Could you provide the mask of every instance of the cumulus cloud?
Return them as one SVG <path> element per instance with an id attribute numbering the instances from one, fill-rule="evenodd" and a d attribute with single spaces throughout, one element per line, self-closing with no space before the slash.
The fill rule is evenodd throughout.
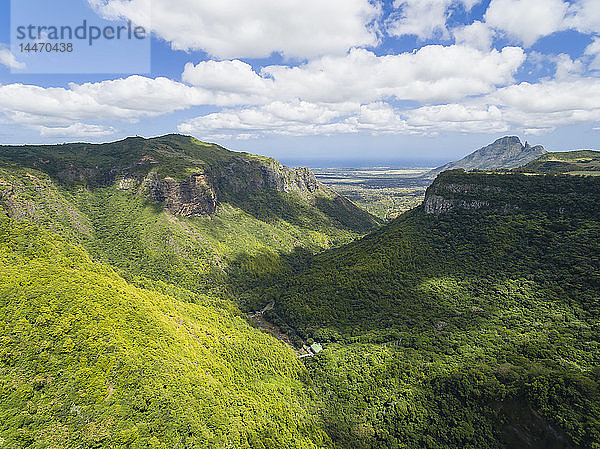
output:
<path id="1" fill-rule="evenodd" d="M 564 21 L 569 5 L 561 0 L 492 0 L 485 14 L 485 20 L 488 25 L 507 34 L 511 38 L 528 46 L 533 45 L 540 37 L 548 35 L 565 28 Z"/>
<path id="2" fill-rule="evenodd" d="M 339 122 L 333 121 L 343 116 L 351 109 L 358 110 L 361 105 L 346 106 L 337 109 L 334 105 L 318 104 L 302 101 L 288 102 L 276 102 L 259 107 L 233 109 L 194 118 L 183 123 L 178 128 L 180 132 L 214 135 L 228 135 L 232 133 L 253 136 L 258 134 L 301 135 L 327 134 L 345 132 L 351 132 L 350 128 Z"/>
<path id="3" fill-rule="evenodd" d="M 392 15 L 388 22 L 387 33 L 398 36 L 405 35 L 415 35 L 423 39 L 430 38 L 438 35 L 444 37 L 448 37 L 448 32 L 446 24 L 451 8 L 461 7 L 469 10 L 481 0 L 394 0 L 394 6 L 398 11 Z"/>
<path id="4" fill-rule="evenodd" d="M 38 126 L 33 128 L 38 130 L 41 137 L 63 137 L 68 138 L 72 137 L 87 138 L 95 138 L 104 136 L 114 134 L 115 129 L 111 127 L 105 127 L 100 125 L 96 125 L 81 123 L 76 123 L 66 126 L 56 126 L 52 127 L 46 126 Z"/>
<path id="5" fill-rule="evenodd" d="M 271 134 L 286 135 L 306 135 L 367 132 L 373 134 L 409 134 L 430 135 L 445 131 L 468 133 L 492 133 L 519 130 L 528 134 L 542 134 L 563 126 L 600 121 L 600 84 L 597 79 L 571 75 L 562 79 L 547 80 L 537 83 L 522 83 L 501 88 L 488 95 L 469 99 L 459 103 L 452 102 L 409 109 L 394 108 L 388 103 L 379 101 L 366 104 L 346 103 L 342 106 L 330 103 L 280 102 L 274 105 L 232 109 L 187 120 L 178 127 L 181 132 L 204 135 L 233 136 L 238 134 L 260 136 Z"/>
<path id="6" fill-rule="evenodd" d="M 528 47 L 534 44 L 540 38 L 556 32 L 571 29 L 586 34 L 596 33 L 600 32 L 600 3 L 596 0 L 574 0 L 569 2 L 561 0 L 492 0 L 485 14 L 485 22 L 491 27 L 503 33 L 514 41 L 523 44 Z"/>
<path id="7" fill-rule="evenodd" d="M 111 18 L 124 17 L 152 29 L 155 34 L 171 43 L 172 47 L 179 50 L 203 50 L 218 58 L 250 58 L 267 57 L 274 52 L 280 52 L 286 56 L 304 58 L 327 54 L 343 54 L 351 47 L 377 45 L 377 36 L 372 22 L 380 15 L 380 6 L 368 0 L 291 0 L 275 2 L 271 0 L 254 0 L 250 7 L 246 0 L 199 1 L 194 0 L 87 0 L 103 16 Z"/>
<path id="8" fill-rule="evenodd" d="M 565 26 L 569 28 L 575 29 L 583 33 L 600 33 L 600 3 L 596 0 L 576 0 L 570 5 L 568 13 L 565 19 Z"/>
<path id="9" fill-rule="evenodd" d="M 503 117 L 502 111 L 495 105 L 446 104 L 433 106 L 423 107 L 407 112 L 408 120 L 409 125 L 429 132 L 452 131 L 473 133 L 498 132 L 508 131 L 509 127 Z"/>
<path id="10" fill-rule="evenodd" d="M 593 70 L 600 70 L 600 38 L 595 37 L 592 42 L 592 43 L 587 46 L 585 50 L 584 54 L 591 59 L 589 64 L 589 68 Z"/>
<path id="11" fill-rule="evenodd" d="M 93 83 L 78 84 L 74 83 L 69 84 L 68 88 L 42 87 L 17 83 L 0 86 L 0 113 L 9 121 L 28 125 L 53 126 L 69 126 L 82 120 L 105 121 L 111 120 L 136 121 L 144 117 L 154 117 L 201 105 L 229 106 L 248 103 L 251 98 L 237 93 L 217 92 L 192 86 L 163 77 L 151 78 L 135 75 L 130 77 Z"/>
<path id="12" fill-rule="evenodd" d="M 490 92 L 497 86 L 506 85 L 513 81 L 513 76 L 526 57 L 523 50 L 517 47 L 507 47 L 502 50 L 481 51 L 471 47 L 454 45 L 450 46 L 432 45 L 423 47 L 416 52 L 393 55 L 379 56 L 365 49 L 354 49 L 344 56 L 329 56 L 317 59 L 296 67 L 279 65 L 264 67 L 259 74 L 254 72 L 250 66 L 240 61 L 202 62 L 195 66 L 187 64 L 183 76 L 184 80 L 204 89 L 214 89 L 222 93 L 263 95 L 266 100 L 290 100 L 298 98 L 308 101 L 336 103 L 347 102 L 367 103 L 390 98 L 428 102 L 454 101 L 469 95 L 478 95 Z"/>
<path id="13" fill-rule="evenodd" d="M 26 64 L 18 61 L 10 50 L 0 45 L 0 64 L 13 69 L 24 69 L 26 66 Z"/>
<path id="14" fill-rule="evenodd" d="M 503 88 L 494 93 L 491 97 L 502 104 L 527 113 L 551 114 L 561 112 L 584 110 L 591 111 L 600 109 L 600 81 L 595 78 L 579 78 L 567 81 L 550 80 L 538 83 L 531 83 L 525 82 Z"/>
<path id="15" fill-rule="evenodd" d="M 452 32 L 454 36 L 456 44 L 473 47 L 484 51 L 488 51 L 492 44 L 493 32 L 488 25 L 479 21 L 474 21 L 472 24 L 459 27 L 453 29 Z"/>
<path id="16" fill-rule="evenodd" d="M 398 110 L 384 102 L 375 102 L 341 110 L 332 110 L 331 106 L 298 104 L 291 103 L 278 105 L 277 109 L 281 111 L 288 110 L 293 111 L 300 107 L 305 111 L 310 110 L 309 114 L 279 114 L 270 107 L 237 108 L 194 118 L 186 121 L 179 126 L 180 132 L 219 137 L 279 135 L 301 136 L 306 135 L 323 135 L 349 133 L 368 133 L 373 135 L 394 134 L 432 135 L 444 131 L 473 132 L 496 132 L 505 131 L 509 128 L 499 108 L 493 105 L 488 106 L 453 104 L 430 106 L 407 110 Z"/>

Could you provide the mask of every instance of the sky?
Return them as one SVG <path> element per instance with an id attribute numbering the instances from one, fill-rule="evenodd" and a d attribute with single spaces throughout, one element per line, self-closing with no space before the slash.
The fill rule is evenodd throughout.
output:
<path id="1" fill-rule="evenodd" d="M 67 0 L 43 3 L 63 20 L 76 22 L 83 17 L 108 23 L 129 21 L 150 31 L 147 66 L 123 63 L 138 60 L 145 50 L 130 49 L 120 42 L 119 55 L 108 47 L 78 42 L 71 57 L 87 61 L 88 73 L 74 73 L 66 55 L 53 55 L 46 74 L 42 63 L 10 43 L 15 26 L 9 0 L 0 0 L 0 143 L 10 144 L 114 141 L 134 134 L 148 137 L 175 132 L 187 134 L 234 149 L 277 157 L 284 162 L 322 163 L 364 162 L 431 166 L 461 157 L 505 135 L 514 135 L 552 151 L 600 147 L 600 0 L 390 0 L 218 0 Z M 12 0 L 20 5 L 42 0 Z M 99 73 L 98 60 L 110 73 Z M 28 18 L 35 23 L 47 13 Z"/>

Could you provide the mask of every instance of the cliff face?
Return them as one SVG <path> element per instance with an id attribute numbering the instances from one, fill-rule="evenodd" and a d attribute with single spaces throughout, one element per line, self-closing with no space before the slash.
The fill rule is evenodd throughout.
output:
<path id="1" fill-rule="evenodd" d="M 309 169 L 305 167 L 292 168 L 284 166 L 273 159 L 258 159 L 241 157 L 222 167 L 215 167 L 211 169 L 218 184 L 223 190 L 238 193 L 252 191 L 256 191 L 267 188 L 282 192 L 295 192 L 303 196 L 310 196 L 318 191 L 329 192 L 329 189 L 320 183 Z"/>
<path id="2" fill-rule="evenodd" d="M 164 204 L 165 210 L 171 213 L 184 216 L 205 215 L 213 214 L 217 211 L 219 203 L 224 201 L 232 194 L 258 192 L 264 189 L 272 189 L 279 192 L 294 192 L 304 197 L 310 197 L 317 192 L 332 193 L 317 181 L 313 173 L 307 168 L 290 168 L 279 164 L 271 166 L 258 164 L 246 159 L 240 159 L 224 167 L 208 167 L 202 171 L 197 172 L 182 180 L 177 180 L 169 176 L 162 178 L 154 171 L 150 172 L 141 183 L 141 192 L 149 196 L 152 200 Z M 134 190 L 139 182 L 135 178 L 125 177 L 119 181 L 119 188 L 123 190 Z"/>
<path id="3" fill-rule="evenodd" d="M 218 211 L 220 205 L 227 203 L 260 216 L 281 217 L 284 213 L 290 219 L 296 219 L 299 209 L 306 209 L 306 216 L 318 215 L 334 221 L 340 226 L 365 232 L 377 226 L 378 220 L 318 181 L 307 167 L 289 168 L 270 158 L 230 151 L 217 145 L 201 142 L 189 136 L 168 135 L 150 139 L 137 137 L 100 145 L 83 143 L 48 146 L 0 146 L 0 162 L 26 167 L 45 173 L 55 184 L 73 189 L 116 188 L 161 204 L 167 212 L 175 215 L 188 216 L 212 215 Z"/>
<path id="4" fill-rule="evenodd" d="M 217 209 L 217 191 L 211 178 L 208 174 L 201 172 L 193 174 L 185 180 L 178 181 L 170 177 L 160 179 L 156 172 L 152 172 L 143 180 L 142 189 L 151 199 L 164 204 L 164 209 L 171 213 L 185 216 L 202 215 L 206 215 L 215 213 Z"/>
<path id="5" fill-rule="evenodd" d="M 441 173 L 427 190 L 423 205 L 423 211 L 430 215 L 438 215 L 460 210 L 486 210 L 492 213 L 506 214 L 524 212 L 532 212 L 569 217 L 600 215 L 600 177 L 588 177 L 544 175 L 526 175 L 515 173 L 500 173 L 490 174 L 474 172 L 468 173 L 463 170 L 454 170 Z"/>

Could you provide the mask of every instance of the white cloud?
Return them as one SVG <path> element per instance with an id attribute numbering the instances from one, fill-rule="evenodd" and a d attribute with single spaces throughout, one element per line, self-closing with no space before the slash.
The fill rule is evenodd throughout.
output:
<path id="1" fill-rule="evenodd" d="M 600 80 L 593 78 L 584 78 L 571 73 L 566 78 L 543 81 L 535 84 L 525 83 L 504 87 L 486 96 L 469 99 L 460 103 L 450 103 L 426 106 L 405 110 L 395 109 L 387 102 L 375 102 L 361 105 L 350 103 L 343 104 L 311 103 L 302 101 L 284 102 L 256 107 L 229 109 L 221 112 L 195 118 L 182 123 L 178 129 L 183 132 L 206 135 L 232 136 L 238 134 L 261 136 L 269 134 L 288 135 L 307 135 L 366 132 L 373 134 L 389 133 L 430 135 L 446 131 L 469 133 L 493 133 L 517 130 L 530 134 L 540 134 L 550 132 L 558 127 L 600 121 Z"/>
<path id="2" fill-rule="evenodd" d="M 446 24 L 451 8 L 459 6 L 469 10 L 481 0 L 394 0 L 394 7 L 399 10 L 389 21 L 387 31 L 389 34 L 397 36 L 408 35 L 415 35 L 423 39 L 430 38 L 438 35 L 444 37 L 448 37 L 448 33 Z"/>
<path id="3" fill-rule="evenodd" d="M 561 0 L 492 0 L 485 14 L 485 20 L 487 24 L 496 29 L 505 33 L 511 38 L 527 46 L 533 45 L 539 38 L 560 30 L 565 29 L 564 19 L 569 5 Z"/>
<path id="4" fill-rule="evenodd" d="M 246 64 L 239 61 L 203 62 L 195 66 L 188 64 L 185 69 L 183 79 L 204 89 L 215 89 L 222 94 L 255 94 L 264 96 L 264 102 L 279 100 L 288 101 L 298 98 L 308 101 L 336 103 L 347 102 L 368 103 L 391 98 L 428 102 L 455 101 L 470 95 L 479 95 L 493 91 L 496 86 L 506 85 L 513 81 L 513 76 L 525 58 L 523 50 L 517 47 L 507 47 L 502 50 L 481 51 L 470 47 L 433 45 L 423 47 L 416 52 L 394 55 L 378 56 L 365 49 L 352 49 L 346 56 L 329 56 L 317 59 L 296 67 L 278 65 L 265 67 L 258 75 Z"/>
<path id="5" fill-rule="evenodd" d="M 600 2 L 596 0 L 574 0 L 569 2 L 561 0 L 492 0 L 485 14 L 485 20 L 488 25 L 505 34 L 516 42 L 522 43 L 526 46 L 531 46 L 540 38 L 558 31 L 573 29 L 585 34 L 600 33 Z"/>
<path id="6" fill-rule="evenodd" d="M 586 56 L 591 57 L 591 61 L 588 67 L 593 70 L 600 70 L 600 38 L 595 37 L 592 42 L 592 43 L 587 46 L 584 53 Z"/>
<path id="7" fill-rule="evenodd" d="M 468 46 L 479 49 L 483 51 L 488 51 L 492 45 L 493 31 L 488 26 L 488 25 L 479 21 L 474 21 L 472 24 L 460 27 L 454 28 L 452 32 L 454 36 L 456 44 Z"/>
<path id="8" fill-rule="evenodd" d="M 577 30 L 583 33 L 600 33 L 600 2 L 597 0 L 576 0 L 570 7 L 565 22 L 566 26 Z"/>
<path id="9" fill-rule="evenodd" d="M 446 104 L 419 108 L 408 112 L 408 121 L 409 125 L 433 132 L 446 131 L 452 131 L 472 133 L 483 133 L 502 132 L 506 131 L 510 128 L 503 118 L 502 112 L 496 105 L 485 105 Z"/>
<path id="10" fill-rule="evenodd" d="M 39 131 L 41 137 L 70 137 L 91 138 L 95 138 L 104 136 L 114 134 L 115 129 L 110 127 L 106 127 L 99 125 L 94 125 L 82 123 L 75 123 L 68 126 L 59 127 L 39 126 L 33 128 Z"/>
<path id="11" fill-rule="evenodd" d="M 10 50 L 1 46 L 0 47 L 0 64 L 10 68 L 17 69 L 24 69 L 26 66 L 26 64 L 18 61 Z"/>
<path id="12" fill-rule="evenodd" d="M 269 91 L 273 88 L 273 81 L 262 77 L 252 70 L 252 66 L 239 60 L 221 61 L 208 60 L 201 62 L 195 66 L 190 63 L 186 64 L 182 77 L 183 81 L 197 86 L 201 86 L 207 89 L 233 93 L 240 93 L 252 95 L 268 95 Z"/>
<path id="13" fill-rule="evenodd" d="M 0 113 L 10 122 L 23 124 L 29 126 L 41 126 L 66 127 L 83 120 L 101 122 L 113 120 L 136 121 L 144 117 L 152 117 L 167 114 L 195 106 L 204 105 L 228 106 L 247 103 L 250 98 L 239 94 L 223 92 L 212 92 L 208 90 L 191 86 L 162 77 L 152 78 L 134 75 L 130 77 L 93 83 L 76 84 L 72 83 L 66 88 L 50 87 L 46 88 L 33 85 L 16 84 L 0 85 Z M 52 133 L 52 129 L 43 132 Z"/>
<path id="14" fill-rule="evenodd" d="M 553 114 L 558 112 L 579 111 L 591 111 L 600 109 L 600 80 L 596 78 L 579 78 L 574 80 L 564 81 L 551 80 L 534 84 L 525 82 L 500 89 L 490 97 L 494 99 L 499 103 L 527 113 Z"/>
<path id="15" fill-rule="evenodd" d="M 233 109 L 194 118 L 183 123 L 178 128 L 180 132 L 216 135 L 231 135 L 231 133 L 249 135 L 264 134 L 301 135 L 327 134 L 353 131 L 347 125 L 334 121 L 346 114 L 349 109 L 348 104 L 339 109 L 332 105 L 311 103 L 303 101 L 296 101 L 288 103 L 276 102 L 259 107 L 240 109 Z M 360 110 L 360 105 L 354 105 L 354 110 Z"/>
<path id="16" fill-rule="evenodd" d="M 33 85 L 13 84 L 0 86 L 0 106 L 5 112 L 18 117 L 38 117 L 42 123 L 54 119 L 77 121 L 84 119 L 135 119 L 145 116 L 159 115 L 187 107 L 192 104 L 208 101 L 210 97 L 202 95 L 193 88 L 164 78 L 151 79 L 139 76 L 132 76 L 127 78 L 79 85 L 73 83 L 67 88 L 45 88 Z"/>
<path id="17" fill-rule="evenodd" d="M 196 0 L 87 0 L 98 12 L 106 17 L 124 17 L 152 29 L 154 33 L 171 43 L 173 49 L 186 50 L 203 50 L 218 58 L 265 57 L 276 51 L 288 57 L 312 57 L 325 54 L 343 54 L 351 47 L 377 45 L 377 37 L 372 24 L 380 13 L 380 7 L 368 0 L 289 0 L 283 1 L 255 0 L 250 4 L 245 0 L 200 1 Z"/>
<path id="18" fill-rule="evenodd" d="M 561 54 L 551 57 L 556 66 L 555 77 L 556 80 L 562 80 L 578 76 L 584 72 L 584 66 L 583 62 L 579 59 L 573 60 L 569 55 L 565 54 Z"/>

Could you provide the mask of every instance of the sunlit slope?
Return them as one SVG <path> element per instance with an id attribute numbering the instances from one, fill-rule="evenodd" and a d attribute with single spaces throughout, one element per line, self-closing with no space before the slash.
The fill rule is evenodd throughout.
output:
<path id="1" fill-rule="evenodd" d="M 216 307 L 217 301 L 163 286 L 164 292 L 134 287 L 105 265 L 92 262 L 84 250 L 31 225 L 2 218 L 0 222 L 0 386 L 0 441 L 4 447 L 191 447 L 306 448 L 323 447 L 324 434 L 315 423 L 304 369 L 293 352 L 275 339 L 252 328 L 229 307 Z M 193 299 L 196 303 L 184 303 L 184 299 Z"/>
<path id="2" fill-rule="evenodd" d="M 376 225 L 376 219 L 316 181 L 311 173 L 304 169 L 289 169 L 271 159 L 233 152 L 183 136 L 172 135 L 148 140 L 135 138 L 103 145 L 75 144 L 46 146 L 0 147 L 0 208 L 13 219 L 33 221 L 84 246 L 93 258 L 113 265 L 129 276 L 141 276 L 176 284 L 195 291 L 223 292 L 237 275 L 251 278 L 279 270 L 286 264 L 284 258 L 298 248 L 314 252 L 349 241 Z"/>
<path id="3" fill-rule="evenodd" d="M 600 175 L 600 152 L 591 150 L 577 150 L 579 151 L 559 152 L 554 152 L 545 154 L 537 159 L 516 170 L 527 173 L 560 173 L 576 175 Z"/>
<path id="4" fill-rule="evenodd" d="M 322 415 L 333 438 L 350 448 L 395 447 L 424 448 L 591 448 L 600 441 L 600 371 L 600 301 L 600 178 L 590 177 L 468 173 L 453 170 L 440 175 L 428 191 L 423 205 L 357 242 L 314 256 L 292 277 L 280 280 L 260 291 L 259 298 L 276 302 L 272 315 L 307 337 L 323 343 L 325 351 L 308 364 L 323 402 Z"/>

